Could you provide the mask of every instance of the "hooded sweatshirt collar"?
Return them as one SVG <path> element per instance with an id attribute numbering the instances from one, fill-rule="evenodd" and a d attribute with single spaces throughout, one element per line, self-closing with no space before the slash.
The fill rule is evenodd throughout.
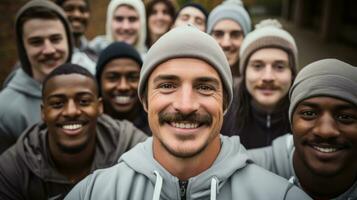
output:
<path id="1" fill-rule="evenodd" d="M 251 162 L 247 155 L 244 147 L 240 143 L 239 137 L 235 136 L 230 137 L 221 136 L 221 140 L 222 146 L 219 154 L 212 166 L 210 168 L 198 175 L 189 179 L 187 189 L 187 196 L 194 198 L 210 198 L 211 195 L 215 197 L 219 192 L 219 191 L 233 174 L 238 170 L 245 167 L 247 164 Z M 148 138 L 145 142 L 140 144 L 135 148 L 125 154 L 120 158 L 119 162 L 124 162 L 131 168 L 138 173 L 145 175 L 155 186 L 155 191 L 161 191 L 160 192 L 162 197 L 168 199 L 178 199 L 180 195 L 179 188 L 178 178 L 172 175 L 157 162 L 153 157 L 152 144 L 152 138 Z M 159 190 L 157 184 L 162 185 L 162 188 Z M 160 184 L 160 180 L 162 177 L 162 183 Z M 216 194 L 211 194 L 212 192 L 216 192 Z M 154 196 L 158 196 L 154 192 Z M 139 166 L 138 163 L 142 163 Z"/>

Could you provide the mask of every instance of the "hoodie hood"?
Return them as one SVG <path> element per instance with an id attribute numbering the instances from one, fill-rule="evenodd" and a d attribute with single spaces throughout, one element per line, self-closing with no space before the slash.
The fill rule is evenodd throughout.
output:
<path id="1" fill-rule="evenodd" d="M 145 42 L 146 38 L 146 19 L 145 8 L 144 3 L 140 0 L 111 0 L 107 10 L 106 31 L 106 38 L 109 43 L 113 42 L 114 41 L 114 37 L 112 31 L 111 25 L 113 20 L 114 13 L 117 8 L 122 5 L 128 5 L 134 8 L 138 14 L 139 15 L 140 27 L 138 35 L 138 39 L 134 45 L 133 45 L 140 54 L 142 54 L 146 52 Z"/>
<path id="2" fill-rule="evenodd" d="M 70 184 L 69 180 L 57 171 L 50 155 L 47 139 L 48 135 L 46 124 L 41 123 L 36 125 L 35 125 L 25 131 L 18 140 L 16 146 L 18 153 L 31 171 L 45 181 Z M 112 119 L 108 116 L 104 114 L 98 118 L 97 129 L 95 156 L 91 168 L 91 173 L 96 169 L 109 167 L 116 163 L 120 155 L 124 153 L 123 148 L 118 148 L 119 145 L 126 146 L 118 142 L 120 141 L 119 136 L 118 132 L 130 131 L 128 126 L 123 125 L 119 127 L 116 121 Z M 131 129 L 133 129 L 132 125 Z"/>
<path id="3" fill-rule="evenodd" d="M 187 192 L 187 200 L 192 198 L 196 199 L 200 198 L 201 199 L 215 199 L 215 197 L 234 172 L 244 167 L 251 162 L 248 158 L 245 148 L 240 143 L 239 137 L 235 136 L 231 137 L 221 136 L 221 149 L 219 154 L 212 166 L 208 169 L 195 177 L 191 177 L 188 181 Z M 178 178 L 172 175 L 157 162 L 154 158 L 152 148 L 152 138 L 148 138 L 145 142 L 140 144 L 135 148 L 122 156 L 119 161 L 127 164 L 130 168 L 138 173 L 145 175 L 155 186 L 154 193 L 154 197 L 161 197 L 165 199 L 177 199 L 180 195 L 179 193 Z"/>
<path id="4" fill-rule="evenodd" d="M 42 85 L 37 81 L 32 78 L 26 73 L 24 71 L 22 68 L 20 68 L 15 71 L 15 75 L 14 76 L 8 84 L 7 87 L 12 89 L 16 91 L 21 94 L 21 93 L 26 95 L 27 96 L 34 97 L 38 99 L 41 99 L 42 97 Z"/>
<path id="5" fill-rule="evenodd" d="M 66 34 L 68 41 L 68 51 L 69 51 L 68 55 L 67 62 L 71 61 L 73 45 L 73 38 L 71 30 L 70 25 L 65 14 L 60 7 L 53 3 L 53 2 L 46 0 L 31 0 L 26 4 L 17 12 L 15 24 L 15 29 L 17 44 L 17 48 L 18 54 L 21 64 L 21 66 L 26 73 L 32 77 L 32 72 L 31 65 L 27 56 L 25 46 L 24 48 L 23 34 L 22 27 L 20 27 L 20 22 L 24 14 L 27 11 L 36 7 L 39 7 L 46 8 L 56 13 L 58 17 L 61 21 L 65 28 Z"/>

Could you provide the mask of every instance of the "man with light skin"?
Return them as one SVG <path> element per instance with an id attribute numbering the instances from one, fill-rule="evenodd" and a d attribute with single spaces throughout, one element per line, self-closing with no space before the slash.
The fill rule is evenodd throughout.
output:
<path id="1" fill-rule="evenodd" d="M 181 26 L 184 25 L 191 24 L 195 26 L 200 30 L 202 31 L 206 31 L 206 25 L 208 16 L 208 12 L 207 11 L 203 6 L 198 3 L 194 3 L 190 3 L 184 4 L 178 12 L 177 12 L 175 21 L 173 25 L 173 27 Z"/>
<path id="2" fill-rule="evenodd" d="M 69 25 L 65 15 L 60 7 L 49 1 L 37 0 L 29 2 L 23 6 L 17 14 L 15 27 L 16 31 L 18 53 L 21 64 L 21 68 L 17 69 L 7 86 L 1 91 L 0 96 L 0 153 L 14 143 L 21 132 L 31 125 L 41 120 L 40 116 L 41 92 L 41 85 L 44 78 L 54 69 L 63 63 L 70 62 L 72 54 L 72 36 Z"/>
<path id="3" fill-rule="evenodd" d="M 283 179 L 264 170 L 251 163 L 237 137 L 227 137 L 219 135 L 223 119 L 223 114 L 230 105 L 232 100 L 232 78 L 229 65 L 222 50 L 212 37 L 192 26 L 182 26 L 173 29 L 161 37 L 150 49 L 144 62 L 141 72 L 138 90 L 139 96 L 149 117 L 149 124 L 152 131 L 153 137 L 138 145 L 122 156 L 117 165 L 108 169 L 98 170 L 78 184 L 65 199 L 105 199 L 109 200 L 146 199 L 168 199 L 172 200 L 189 199 L 309 199 L 303 192 Z"/>
<path id="4" fill-rule="evenodd" d="M 114 41 L 120 41 L 125 42 L 135 47 L 136 49 L 141 55 L 145 54 L 146 50 L 145 44 L 146 32 L 145 6 L 141 0 L 112 0 L 109 4 L 107 9 L 106 30 L 106 35 L 98 36 L 91 41 L 89 45 L 91 49 L 95 51 L 99 56 L 99 53 L 111 43 Z"/>
<path id="5" fill-rule="evenodd" d="M 357 193 L 357 97 L 356 93 L 357 81 L 357 68 L 339 60 L 335 59 L 324 59 L 312 63 L 303 68 L 298 74 L 293 85 L 290 90 L 289 95 L 291 103 L 289 109 L 289 119 L 291 123 L 292 133 L 275 139 L 272 146 L 260 149 L 250 150 L 249 153 L 255 162 L 265 168 L 283 177 L 288 179 L 301 188 L 314 199 L 329 199 L 336 200 L 357 199 Z"/>
<path id="6" fill-rule="evenodd" d="M 64 64 L 52 71 L 45 79 L 43 85 L 43 99 L 41 107 L 41 116 L 43 121 L 32 126 L 22 133 L 17 142 L 0 156 L 0 199 L 63 199 L 73 186 L 91 172 L 97 169 L 109 167 L 116 163 L 121 154 L 128 150 L 138 143 L 146 139 L 145 135 L 128 121 L 117 121 L 103 114 L 102 100 L 99 96 L 99 90 L 94 77 L 89 71 L 76 64 Z"/>
<path id="7" fill-rule="evenodd" d="M 211 35 L 216 39 L 218 43 L 222 48 L 226 56 L 231 68 L 232 73 L 234 78 L 238 78 L 240 76 L 239 71 L 239 53 L 240 47 L 244 38 L 251 30 L 251 21 L 250 17 L 248 13 L 243 6 L 243 3 L 240 1 L 224 1 L 224 2 L 211 11 L 207 23 L 207 33 Z"/>

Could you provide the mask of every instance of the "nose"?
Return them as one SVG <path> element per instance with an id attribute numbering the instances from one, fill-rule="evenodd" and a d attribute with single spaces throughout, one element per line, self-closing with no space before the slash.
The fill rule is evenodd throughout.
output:
<path id="1" fill-rule="evenodd" d="M 121 91 L 126 91 L 130 89 L 130 86 L 128 82 L 127 78 L 123 77 L 121 77 L 117 85 L 117 89 Z"/>
<path id="2" fill-rule="evenodd" d="M 79 8 L 77 8 L 73 10 L 72 15 L 75 17 L 79 17 L 83 14 L 82 13 Z"/>
<path id="3" fill-rule="evenodd" d="M 177 94 L 174 99 L 174 101 L 173 106 L 175 110 L 184 114 L 189 114 L 198 111 L 199 105 L 197 101 L 197 98 L 192 88 L 190 87 L 182 87 Z"/>
<path id="4" fill-rule="evenodd" d="M 54 46 L 50 40 L 49 39 L 45 39 L 43 49 L 43 54 L 51 54 L 55 52 L 56 50 Z"/>
<path id="5" fill-rule="evenodd" d="M 262 76 L 262 80 L 265 82 L 270 82 L 274 80 L 275 79 L 275 75 L 271 65 L 270 64 L 266 65 L 266 66 L 262 72 L 263 73 Z"/>
<path id="6" fill-rule="evenodd" d="M 79 109 L 74 101 L 75 100 L 69 100 L 64 109 L 63 114 L 64 116 L 69 117 L 75 117 L 79 115 L 80 115 L 80 109 Z"/>
<path id="7" fill-rule="evenodd" d="M 224 48 L 230 47 L 231 46 L 231 42 L 229 34 L 224 34 L 224 35 L 220 43 L 222 44 L 220 45 Z"/>
<path id="8" fill-rule="evenodd" d="M 124 30 L 125 29 L 129 29 L 131 26 L 131 25 L 128 19 L 124 19 L 123 22 L 122 26 Z"/>
<path id="9" fill-rule="evenodd" d="M 315 124 L 314 131 L 315 135 L 317 135 L 322 138 L 330 138 L 337 137 L 339 134 L 338 128 L 335 120 L 333 116 L 332 117 L 330 113 L 322 113 L 320 117 L 317 121 L 316 126 Z"/>

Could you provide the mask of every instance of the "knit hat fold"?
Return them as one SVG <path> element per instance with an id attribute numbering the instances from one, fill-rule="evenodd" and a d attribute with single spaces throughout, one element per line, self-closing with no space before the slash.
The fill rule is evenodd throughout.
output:
<path id="1" fill-rule="evenodd" d="M 292 116 L 294 111 L 299 103 L 306 99 L 314 97 L 323 96 L 332 97 L 344 100 L 352 103 L 357 106 L 357 68 L 344 62 L 340 61 L 336 59 L 324 59 L 312 63 L 303 68 L 298 74 L 289 92 L 290 103 L 289 110 L 289 119 L 292 124 Z"/>
<path id="2" fill-rule="evenodd" d="M 153 70 L 162 63 L 171 59 L 178 58 L 196 58 L 204 61 L 211 65 L 219 74 L 228 98 L 227 101 L 228 104 L 227 109 L 231 103 L 233 94 L 232 83 L 232 77 L 230 67 L 223 51 L 214 38 L 191 25 L 186 25 L 174 28 L 162 36 L 149 50 L 146 56 L 141 70 L 138 88 L 139 99 L 142 101 L 144 91 L 147 84 L 147 80 Z"/>

